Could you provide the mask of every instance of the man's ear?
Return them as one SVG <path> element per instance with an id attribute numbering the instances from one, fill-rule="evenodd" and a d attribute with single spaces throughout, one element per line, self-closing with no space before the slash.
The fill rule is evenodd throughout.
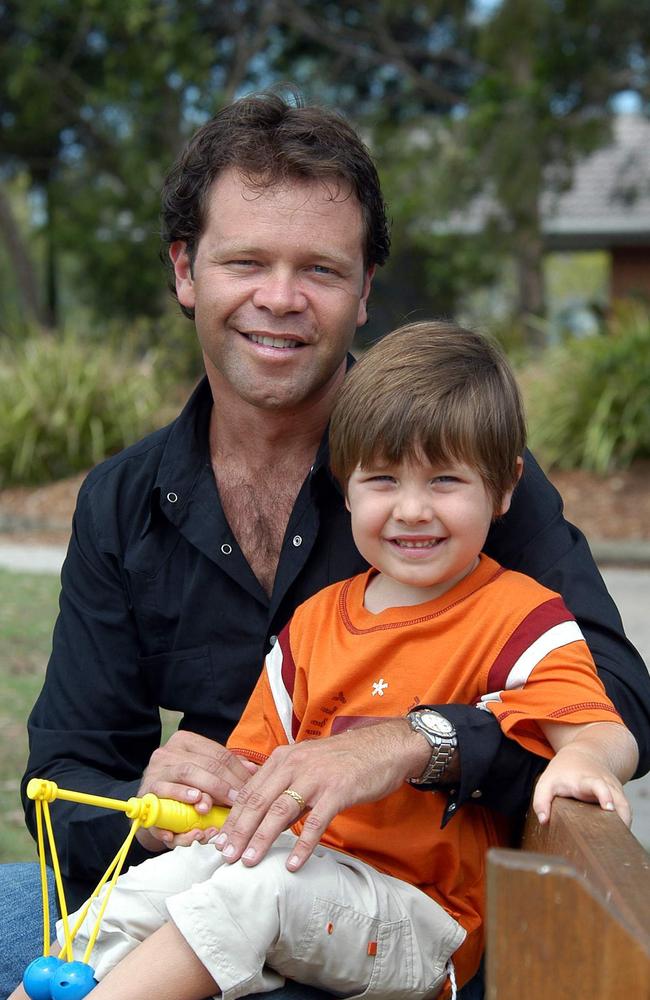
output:
<path id="1" fill-rule="evenodd" d="M 359 305 L 357 319 L 357 327 L 363 326 L 367 321 L 368 317 L 367 308 L 367 303 L 371 288 L 373 278 L 376 271 L 376 266 L 369 267 L 364 275 L 363 285 Z"/>
<path id="2" fill-rule="evenodd" d="M 187 308 L 194 308 L 195 302 L 194 284 L 191 259 L 185 241 L 174 241 L 169 248 L 169 255 L 173 265 L 175 277 L 176 292 L 179 303 Z"/>
<path id="3" fill-rule="evenodd" d="M 523 472 L 523 458 L 518 455 L 516 462 L 515 481 L 512 487 L 505 493 L 503 498 L 499 507 L 495 512 L 495 517 L 501 516 L 507 513 L 510 507 L 513 493 L 516 486 Z"/>

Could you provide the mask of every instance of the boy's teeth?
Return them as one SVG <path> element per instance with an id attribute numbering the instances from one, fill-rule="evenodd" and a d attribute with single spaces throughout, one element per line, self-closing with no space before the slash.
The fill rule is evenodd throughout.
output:
<path id="1" fill-rule="evenodd" d="M 431 547 L 438 543 L 436 539 L 432 539 L 420 541 L 409 541 L 398 539 L 394 541 L 396 541 L 399 546 L 406 547 L 422 548 Z"/>
<path id="2" fill-rule="evenodd" d="M 278 338 L 267 336 L 262 336 L 254 334 L 249 334 L 249 339 L 255 343 L 265 346 L 269 346 L 279 348 L 296 347 L 296 341 L 284 338 Z"/>

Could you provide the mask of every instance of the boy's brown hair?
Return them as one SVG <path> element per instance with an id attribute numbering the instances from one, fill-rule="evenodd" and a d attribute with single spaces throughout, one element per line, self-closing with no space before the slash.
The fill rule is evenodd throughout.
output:
<path id="1" fill-rule="evenodd" d="M 517 483 L 517 458 L 524 454 L 526 431 L 521 395 L 510 367 L 499 347 L 482 335 L 445 322 L 421 322 L 401 327 L 374 345 L 347 374 L 332 414 L 330 429 L 331 469 L 344 488 L 356 466 L 367 467 L 376 462 L 390 464 L 419 458 L 423 453 L 433 465 L 450 460 L 460 461 L 478 470 L 497 508 L 506 492 Z"/>

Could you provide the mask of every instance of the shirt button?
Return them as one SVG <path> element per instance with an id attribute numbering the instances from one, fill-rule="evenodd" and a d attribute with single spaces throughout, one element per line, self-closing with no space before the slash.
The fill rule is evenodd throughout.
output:
<path id="1" fill-rule="evenodd" d="M 448 807 L 448 811 L 451 812 L 455 811 L 456 809 L 456 803 L 451 803 Z"/>
<path id="2" fill-rule="evenodd" d="M 221 545 L 221 550 L 222 554 L 226 555 L 226 556 L 231 554 L 232 552 L 232 547 L 229 543 L 225 543 Z"/>
<path id="3" fill-rule="evenodd" d="M 174 492 L 169 492 L 166 497 L 167 500 L 171 503 L 176 503 L 178 500 L 178 495 Z"/>
<path id="4" fill-rule="evenodd" d="M 480 799 L 482 796 L 482 791 L 478 789 L 471 793 L 471 798 L 476 799 Z"/>
<path id="5" fill-rule="evenodd" d="M 456 788 L 451 788 L 448 793 L 449 797 L 453 798 L 457 795 L 458 791 Z"/>
<path id="6" fill-rule="evenodd" d="M 294 547 L 299 547 L 302 543 L 303 540 L 301 535 L 295 535 L 292 540 L 292 543 Z"/>
<path id="7" fill-rule="evenodd" d="M 269 642 L 272 647 L 276 644 L 277 640 L 277 635 L 271 635 L 269 639 Z"/>

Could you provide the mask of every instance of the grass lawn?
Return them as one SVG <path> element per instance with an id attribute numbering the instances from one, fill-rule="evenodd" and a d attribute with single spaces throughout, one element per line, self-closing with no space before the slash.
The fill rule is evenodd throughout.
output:
<path id="1" fill-rule="evenodd" d="M 41 686 L 50 648 L 52 629 L 57 611 L 59 580 L 55 575 L 17 573 L 0 568 L 0 688 L 2 695 L 0 702 L 0 785 L 3 807 L 0 823 L 0 862 L 35 859 L 34 843 L 25 828 L 19 794 L 19 784 L 25 767 L 27 752 L 26 718 Z"/>
<path id="2" fill-rule="evenodd" d="M 28 752 L 26 726 L 26 719 L 41 687 L 51 646 L 51 633 L 58 609 L 59 580 L 57 575 L 19 573 L 0 568 L 0 727 L 0 790 L 3 808 L 0 818 L 0 862 L 36 860 L 35 845 L 25 826 L 19 794 L 19 784 L 24 771 Z M 177 725 L 178 715 L 167 711 L 163 716 L 163 739 L 167 738 Z"/>

